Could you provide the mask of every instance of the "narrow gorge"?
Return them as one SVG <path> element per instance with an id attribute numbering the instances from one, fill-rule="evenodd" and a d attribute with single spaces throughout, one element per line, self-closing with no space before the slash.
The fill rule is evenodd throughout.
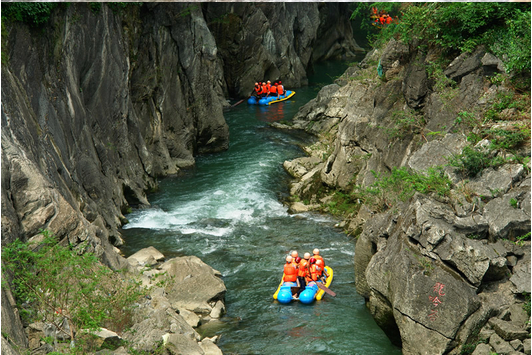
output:
<path id="1" fill-rule="evenodd" d="M 352 3 L 210 3 L 55 3 L 25 15 L 24 5 L 5 6 L 2 21 L 2 248 L 9 251 L 15 241 L 37 243 L 50 233 L 75 255 L 92 254 L 108 269 L 125 272 L 118 283 L 133 279 L 151 291 L 135 301 L 135 312 L 127 314 L 128 328 L 97 337 L 98 353 L 221 354 L 221 349 L 237 353 L 273 353 L 286 337 L 302 343 L 296 350 L 313 353 L 303 344 L 311 338 L 316 353 L 491 354 L 530 354 L 530 63 L 518 71 L 511 52 L 504 57 L 493 43 L 475 43 L 467 50 L 446 50 L 434 37 L 405 39 L 398 31 L 366 54 L 352 35 L 369 29 L 352 28 Z M 344 273 L 336 287 L 345 293 L 321 308 L 273 307 L 269 291 L 278 281 L 280 266 L 263 260 L 266 255 L 280 259 L 293 248 L 310 248 L 319 241 Z M 80 351 L 64 329 L 74 334 L 72 315 L 62 325 L 27 318 L 30 300 L 20 300 L 8 285 L 17 278 L 7 271 L 3 253 L 2 314 L 2 354 L 14 354 Z M 298 94 L 275 110 L 231 105 L 249 96 L 256 80 L 279 80 Z M 311 81 L 323 62 L 342 61 L 342 73 L 326 86 Z M 255 330 L 263 321 L 271 327 L 271 337 L 243 335 L 245 327 Z M 327 326 L 352 330 L 353 334 L 339 334 L 339 329 L 315 328 L 311 321 L 328 316 Z M 247 276 L 247 286 L 234 282 L 235 274 Z M 513 11 L 530 12 L 530 6 L 514 5 Z M 349 343 L 363 333 L 367 343 Z M 295 321 L 293 310 L 309 317 Z M 408 6 L 400 23 L 408 24 Z M 388 339 L 383 343 L 377 324 Z M 275 322 L 289 323 L 290 331 Z M 337 313 L 328 313 L 337 301 Z"/>

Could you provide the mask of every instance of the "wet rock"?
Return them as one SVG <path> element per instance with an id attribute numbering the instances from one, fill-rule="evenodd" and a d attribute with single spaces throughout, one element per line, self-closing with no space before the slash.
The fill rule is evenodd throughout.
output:
<path id="1" fill-rule="evenodd" d="M 282 80 L 285 86 L 299 86 L 307 84 L 306 68 L 312 67 L 312 63 L 330 58 L 349 58 L 362 50 L 353 39 L 347 6 L 343 4 L 319 4 L 273 3 L 258 7 L 248 3 L 210 3 L 203 7 L 206 17 L 219 49 L 219 54 L 223 61 L 226 80 L 231 91 L 235 90 L 235 96 L 247 97 L 251 91 L 255 80 Z M 220 16 L 225 16 L 225 23 L 219 23 Z"/>

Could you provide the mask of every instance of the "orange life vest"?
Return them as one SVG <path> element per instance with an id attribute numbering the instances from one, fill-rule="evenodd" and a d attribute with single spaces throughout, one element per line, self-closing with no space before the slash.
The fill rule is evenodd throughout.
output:
<path id="1" fill-rule="evenodd" d="M 271 84 L 267 84 L 266 87 L 268 93 L 272 92 L 271 91 Z"/>
<path id="2" fill-rule="evenodd" d="M 258 85 L 254 87 L 254 89 L 257 95 L 260 95 L 261 93 L 261 87 Z"/>
<path id="3" fill-rule="evenodd" d="M 303 277 L 307 276 L 306 275 L 306 273 L 308 261 L 309 260 L 303 259 L 302 258 L 299 264 L 298 276 Z"/>
<path id="4" fill-rule="evenodd" d="M 316 256 L 316 254 L 311 257 L 315 258 L 317 260 L 322 260 L 323 262 L 324 267 L 325 265 L 325 264 L 324 260 L 322 256 L 318 254 Z"/>
<path id="5" fill-rule="evenodd" d="M 295 260 L 295 259 L 294 257 L 291 263 L 296 269 L 299 269 L 299 265 Z"/>
<path id="6" fill-rule="evenodd" d="M 323 274 L 323 270 L 320 266 L 316 265 L 316 270 L 318 277 L 321 277 Z"/>
<path id="7" fill-rule="evenodd" d="M 283 95 L 284 93 L 284 89 L 283 85 L 279 84 L 277 88 L 278 94 L 279 95 Z"/>
<path id="8" fill-rule="evenodd" d="M 262 85 L 261 88 L 262 89 L 261 94 L 267 94 L 268 92 L 267 87 L 266 85 Z"/>
<path id="9" fill-rule="evenodd" d="M 317 281 L 318 279 L 318 272 L 320 272 L 316 269 L 318 269 L 317 265 L 313 264 L 312 264 L 308 270 L 307 268 L 307 272 L 305 277 L 307 282 L 313 281 Z"/>
<path id="10" fill-rule="evenodd" d="M 270 91 L 272 94 L 276 94 L 277 92 L 277 85 L 272 85 L 270 89 Z"/>
<path id="11" fill-rule="evenodd" d="M 295 282 L 297 279 L 297 270 L 295 266 L 291 263 L 286 263 L 284 266 L 284 275 L 285 273 L 283 280 L 285 282 Z"/>

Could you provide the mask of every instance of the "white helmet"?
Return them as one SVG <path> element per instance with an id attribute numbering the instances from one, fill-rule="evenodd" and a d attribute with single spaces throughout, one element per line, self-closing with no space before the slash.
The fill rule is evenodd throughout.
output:
<path id="1" fill-rule="evenodd" d="M 298 257 L 298 252 L 295 250 L 291 252 L 291 256 L 294 258 Z"/>
<path id="2" fill-rule="evenodd" d="M 308 252 L 304 254 L 304 259 L 308 260 L 311 256 L 310 253 L 308 253 Z"/>
<path id="3" fill-rule="evenodd" d="M 313 251 L 314 256 L 315 255 L 319 255 L 320 252 L 319 249 L 315 248 Z"/>
<path id="4" fill-rule="evenodd" d="M 288 255 L 287 257 L 286 255 L 286 261 L 289 263 L 293 262 L 292 261 L 292 256 Z"/>

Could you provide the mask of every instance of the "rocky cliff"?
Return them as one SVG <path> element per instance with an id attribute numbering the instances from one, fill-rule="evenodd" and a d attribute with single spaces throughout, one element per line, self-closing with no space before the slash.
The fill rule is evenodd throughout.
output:
<path id="1" fill-rule="evenodd" d="M 146 193 L 157 188 L 157 179 L 195 165 L 195 155 L 222 151 L 228 147 L 228 128 L 223 116 L 228 94 L 247 96 L 255 79 L 284 79 L 289 86 L 305 83 L 307 70 L 314 61 L 334 56 L 348 56 L 359 49 L 354 42 L 343 6 L 310 4 L 243 4 L 153 3 L 110 6 L 97 4 L 79 3 L 55 8 L 49 21 L 37 27 L 3 19 L 2 50 L 2 246 L 16 239 L 31 240 L 44 228 L 75 246 L 84 241 L 90 241 L 88 251 L 94 252 L 107 265 L 115 269 L 128 266 L 115 247 L 123 244 L 120 229 L 130 208 L 148 205 Z M 6 289 L 2 294 L 2 323 L 10 319 L 9 339 L 24 347 L 28 346 L 10 296 Z"/>
<path id="2" fill-rule="evenodd" d="M 355 42 L 349 21 L 347 5 L 330 3 L 314 4 L 281 3 L 274 5 L 266 3 L 261 4 L 239 3 L 209 3 L 204 5 L 207 21 L 218 43 L 230 94 L 236 97 L 247 97 L 253 89 L 254 82 L 258 80 L 282 80 L 286 87 L 298 87 L 307 84 L 307 71 L 312 64 L 321 60 L 353 57 L 356 52 L 364 51 Z"/>
<path id="3" fill-rule="evenodd" d="M 442 63 L 438 49 L 419 46 L 407 46 L 393 39 L 385 48 L 371 52 L 360 65 L 350 68 L 333 84 L 322 89 L 316 98 L 301 109 L 290 128 L 304 129 L 319 136 L 321 141 L 308 148 L 309 156 L 285 163 L 285 167 L 296 179 L 291 188 L 293 212 L 317 210 L 343 215 L 342 227 L 357 237 L 354 263 L 357 291 L 366 298 L 368 309 L 393 342 L 401 346 L 404 354 L 449 354 L 470 353 L 479 345 L 475 354 L 504 353 L 530 353 L 530 307 L 530 95 L 516 93 L 504 85 L 503 63 L 481 47 L 472 53 L 465 53 L 450 61 Z M 509 96 L 515 104 L 511 109 L 500 103 Z M 512 142 L 507 140 L 510 136 L 519 138 Z"/>

